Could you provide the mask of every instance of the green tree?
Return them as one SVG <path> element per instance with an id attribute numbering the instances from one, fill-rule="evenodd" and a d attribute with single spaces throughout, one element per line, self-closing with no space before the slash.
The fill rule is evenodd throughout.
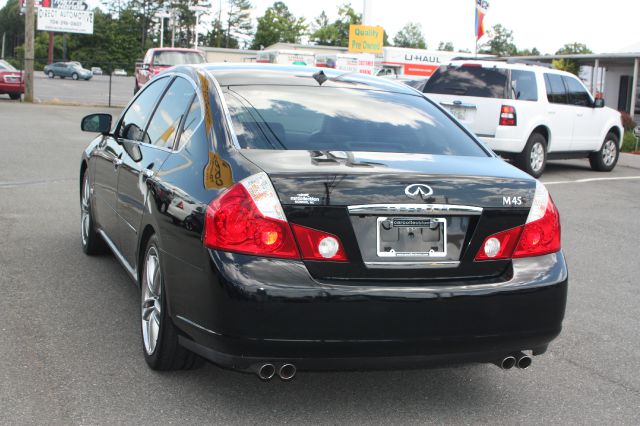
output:
<path id="1" fill-rule="evenodd" d="M 400 47 L 413 48 L 426 49 L 427 45 L 424 39 L 421 25 L 418 23 L 409 22 L 395 35 L 394 39 L 394 45 Z"/>
<path id="2" fill-rule="evenodd" d="M 481 47 L 480 53 L 489 54 L 499 56 L 514 56 L 517 54 L 518 50 L 513 41 L 513 32 L 500 24 L 496 24 L 488 32 L 489 41 Z"/>
<path id="3" fill-rule="evenodd" d="M 583 54 L 593 53 L 585 44 L 577 42 L 569 43 L 566 44 L 555 53 L 558 55 Z M 555 68 L 569 72 L 575 75 L 579 75 L 580 67 L 578 63 L 575 60 L 567 58 L 563 58 L 561 59 L 553 60 L 552 64 Z"/>
<path id="4" fill-rule="evenodd" d="M 253 49 L 259 49 L 273 44 L 278 42 L 299 43 L 301 38 L 307 30 L 307 26 L 304 18 L 296 18 L 289 10 L 285 3 L 278 1 L 265 11 L 265 14 L 257 19 L 258 23 L 252 46 Z"/>
<path id="5" fill-rule="evenodd" d="M 348 47 L 349 31 L 350 25 L 362 24 L 362 16 L 356 12 L 349 3 L 339 6 L 338 13 L 338 18 L 332 23 L 330 23 L 324 11 L 321 14 L 315 21 L 313 27 L 314 30 L 309 39 L 319 45 L 337 46 Z"/>
<path id="6" fill-rule="evenodd" d="M 4 32 L 5 36 L 5 56 L 10 57 L 17 55 L 16 48 L 24 42 L 24 17 L 19 14 L 19 7 L 18 0 L 9 0 L 0 11 L 0 43 Z M 15 65 L 22 66 L 16 60 Z"/>
<path id="7" fill-rule="evenodd" d="M 231 48 L 231 41 L 233 38 L 237 39 L 243 36 L 247 36 L 251 34 L 253 29 L 251 17 L 251 10 L 252 6 L 249 0 L 228 0 L 228 7 L 226 21 L 225 43 L 224 47 Z"/>
<path id="8" fill-rule="evenodd" d="M 442 42 L 442 40 L 439 44 L 438 49 L 440 51 L 449 51 L 451 52 L 455 50 L 452 42 Z"/>
<path id="9" fill-rule="evenodd" d="M 517 55 L 520 56 L 540 56 L 541 54 L 539 50 L 535 47 L 531 48 L 533 49 L 526 49 L 518 51 Z"/>

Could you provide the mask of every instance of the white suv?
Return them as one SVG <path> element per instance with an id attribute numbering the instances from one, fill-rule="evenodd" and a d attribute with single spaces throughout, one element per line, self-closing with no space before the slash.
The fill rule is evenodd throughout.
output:
<path id="1" fill-rule="evenodd" d="M 610 108 L 606 108 L 602 99 L 595 100 L 579 79 L 569 73 L 541 66 L 493 61 L 454 61 L 449 64 L 441 66 L 426 83 L 424 91 L 427 96 L 445 108 L 492 149 L 504 157 L 513 159 L 519 167 L 537 178 L 543 173 L 547 159 L 556 159 L 588 157 L 592 168 L 599 171 L 611 171 L 617 163 L 623 132 L 620 113 Z"/>

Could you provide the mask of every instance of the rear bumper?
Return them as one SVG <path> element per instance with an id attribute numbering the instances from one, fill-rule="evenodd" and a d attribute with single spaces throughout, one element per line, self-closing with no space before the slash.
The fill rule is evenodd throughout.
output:
<path id="1" fill-rule="evenodd" d="M 20 94 L 24 93 L 24 86 L 25 85 L 21 84 L 0 83 L 0 94 Z"/>
<path id="2" fill-rule="evenodd" d="M 489 146 L 492 150 L 498 153 L 502 152 L 511 153 L 518 153 L 522 152 L 526 144 L 526 140 L 518 138 L 501 137 L 498 133 L 495 137 L 482 136 L 478 138 Z"/>
<path id="3" fill-rule="evenodd" d="M 463 362 L 490 362 L 516 351 L 528 349 L 540 354 L 560 332 L 566 301 L 568 276 L 563 253 L 513 261 L 513 270 L 504 282 L 468 285 L 453 282 L 446 285 L 403 286 L 393 285 L 363 287 L 314 281 L 300 262 L 258 259 L 247 256 L 211 251 L 210 292 L 195 296 L 189 309 L 172 308 L 173 320 L 182 331 L 181 344 L 222 366 L 245 371 L 254 371 L 257 365 L 266 362 L 279 363 L 292 362 L 300 369 L 332 369 L 409 368 Z"/>

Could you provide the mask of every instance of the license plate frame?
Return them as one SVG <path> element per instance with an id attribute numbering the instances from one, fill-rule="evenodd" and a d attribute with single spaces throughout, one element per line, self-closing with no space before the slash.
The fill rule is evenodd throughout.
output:
<path id="1" fill-rule="evenodd" d="M 447 219 L 442 217 L 378 217 L 376 223 L 376 252 L 378 257 L 389 258 L 446 258 L 447 254 Z M 441 249 L 434 250 L 433 247 L 428 250 L 422 251 L 397 251 L 393 248 L 390 250 L 381 250 L 383 243 L 391 246 L 393 243 L 381 241 L 381 229 L 384 221 L 390 221 L 393 229 L 398 228 L 398 240 L 400 240 L 400 235 L 405 235 L 399 230 L 402 229 L 408 234 L 413 231 L 415 236 L 415 231 L 420 230 L 420 238 L 422 238 L 424 228 L 428 228 L 433 232 L 432 224 L 436 223 L 439 234 L 439 239 L 437 244 Z M 425 246 L 435 241 L 423 241 Z"/>
<path id="2" fill-rule="evenodd" d="M 458 120 L 461 121 L 465 121 L 467 117 L 467 108 L 460 106 L 447 106 L 448 111 Z"/>

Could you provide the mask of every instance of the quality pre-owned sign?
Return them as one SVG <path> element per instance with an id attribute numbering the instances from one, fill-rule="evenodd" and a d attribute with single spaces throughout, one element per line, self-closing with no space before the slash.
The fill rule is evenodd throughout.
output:
<path id="1" fill-rule="evenodd" d="M 89 12 L 78 10 L 72 10 L 53 8 L 39 7 L 38 12 L 37 29 L 42 31 L 65 32 L 88 34 L 93 34 L 93 12 Z"/>

